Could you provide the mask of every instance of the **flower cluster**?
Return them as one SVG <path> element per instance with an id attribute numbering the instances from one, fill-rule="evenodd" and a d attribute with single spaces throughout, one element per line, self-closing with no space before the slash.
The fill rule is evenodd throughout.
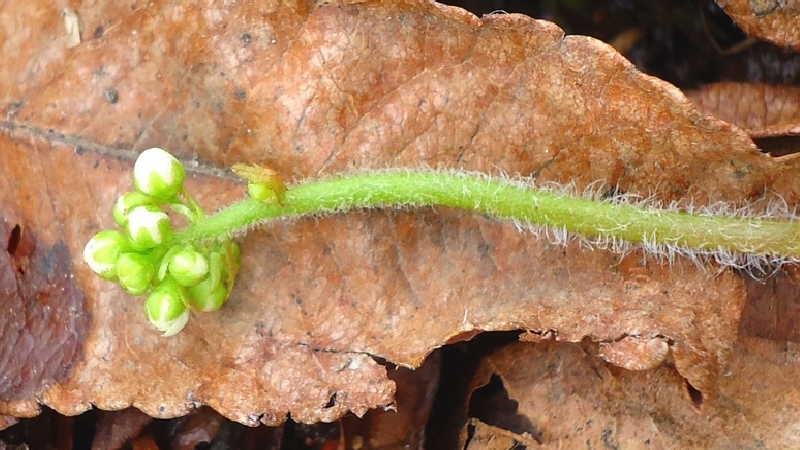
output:
<path id="1" fill-rule="evenodd" d="M 183 165 L 169 153 L 159 148 L 151 148 L 141 153 L 134 166 L 133 179 L 135 191 L 124 194 L 115 202 L 112 212 L 119 229 L 101 230 L 87 244 L 84 251 L 84 259 L 93 271 L 105 279 L 119 283 L 126 292 L 136 296 L 148 294 L 143 307 L 151 323 L 167 337 L 182 330 L 189 318 L 189 310 L 214 311 L 220 309 L 230 294 L 235 276 L 239 268 L 239 248 L 232 240 L 219 243 L 186 243 L 181 241 L 173 230 L 170 216 L 165 211 L 165 207 L 185 217 L 192 224 L 204 218 L 204 211 L 183 187 L 186 174 Z"/>

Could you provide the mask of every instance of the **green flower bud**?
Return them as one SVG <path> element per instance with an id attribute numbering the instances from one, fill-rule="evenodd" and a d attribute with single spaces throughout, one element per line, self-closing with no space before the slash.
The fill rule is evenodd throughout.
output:
<path id="1" fill-rule="evenodd" d="M 143 251 L 164 244 L 168 244 L 171 242 L 172 234 L 169 218 L 165 213 L 156 207 L 148 206 L 137 206 L 128 215 L 128 223 L 126 227 L 134 248 L 139 251 Z"/>
<path id="2" fill-rule="evenodd" d="M 232 169 L 236 174 L 249 181 L 247 188 L 250 196 L 261 202 L 281 204 L 283 198 L 286 192 L 286 187 L 283 181 L 273 169 L 265 166 L 253 164 L 243 164 L 239 163 L 234 165 Z"/>
<path id="3" fill-rule="evenodd" d="M 151 286 L 151 282 L 155 274 L 155 268 L 153 264 L 147 256 L 141 254 L 128 252 L 120 255 L 117 261 L 116 269 L 120 285 L 129 293 L 133 295 L 141 295 L 147 292 Z"/>
<path id="4" fill-rule="evenodd" d="M 136 161 L 133 173 L 134 185 L 137 191 L 153 198 L 160 202 L 166 201 L 173 197 L 181 191 L 186 174 L 183 165 L 169 153 L 159 148 L 151 148 L 141 153 Z"/>
<path id="5" fill-rule="evenodd" d="M 116 267 L 117 261 L 121 253 L 130 249 L 130 241 L 120 232 L 116 230 L 102 230 L 93 237 L 87 244 L 84 250 L 84 259 L 93 271 L 103 278 L 109 280 L 116 280 L 117 274 Z"/>
<path id="6" fill-rule="evenodd" d="M 153 199 L 138 192 L 128 192 L 117 199 L 113 207 L 112 212 L 114 218 L 116 222 L 120 227 L 125 228 L 128 223 L 128 219 L 127 215 L 131 212 L 131 210 L 139 206 L 155 205 Z"/>
<path id="7" fill-rule="evenodd" d="M 273 190 L 267 185 L 263 183 L 248 183 L 247 188 L 248 194 L 253 198 L 259 201 L 267 203 L 273 203 L 277 201 L 277 196 Z"/>
<path id="8" fill-rule="evenodd" d="M 190 314 L 186 304 L 186 289 L 174 280 L 168 278 L 154 289 L 145 302 L 145 311 L 150 321 L 159 331 L 163 332 L 165 337 L 171 336 L 177 333 L 183 329 L 187 322 Z"/>
<path id="9" fill-rule="evenodd" d="M 190 307 L 196 310 L 207 312 L 219 310 L 224 304 L 228 296 L 228 288 L 222 283 L 218 283 L 214 286 L 215 280 L 208 276 L 206 279 L 197 285 L 188 289 L 188 298 Z"/>
<path id="10" fill-rule="evenodd" d="M 210 266 L 208 276 L 196 286 L 189 288 L 188 292 L 189 304 L 193 309 L 201 311 L 215 311 L 221 308 L 229 295 L 229 290 L 224 279 L 227 270 L 225 256 L 220 251 L 214 251 L 209 255 Z"/>
<path id="11" fill-rule="evenodd" d="M 165 279 L 167 275 L 168 268 L 171 261 L 173 255 L 182 250 L 181 246 L 175 245 L 169 248 L 160 259 L 160 263 L 156 275 L 156 282 L 159 283 Z"/>
<path id="12" fill-rule="evenodd" d="M 209 273 L 209 261 L 204 255 L 197 251 L 190 248 L 186 248 L 173 254 L 169 262 L 168 270 L 170 275 L 181 284 L 188 287 L 195 286 L 203 280 Z"/>

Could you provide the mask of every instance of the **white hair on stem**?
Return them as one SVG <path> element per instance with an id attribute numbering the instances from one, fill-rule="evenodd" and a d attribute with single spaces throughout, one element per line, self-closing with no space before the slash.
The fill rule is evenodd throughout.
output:
<path id="1" fill-rule="evenodd" d="M 644 264 L 651 258 L 660 264 L 666 264 L 672 267 L 682 258 L 704 269 L 712 262 L 717 264 L 721 269 L 730 268 L 741 270 L 755 277 L 769 276 L 785 264 L 800 263 L 800 258 L 770 253 L 748 252 L 734 252 L 724 248 L 696 248 L 670 243 L 659 243 L 654 235 L 643 235 L 640 243 L 624 241 L 613 235 L 602 233 L 613 230 L 601 230 L 600 237 L 590 237 L 572 234 L 568 238 L 564 236 L 565 229 L 560 228 L 553 230 L 545 230 L 544 236 L 555 244 L 564 244 L 576 239 L 580 240 L 581 248 L 600 248 L 624 256 L 635 250 L 641 250 Z M 745 205 L 740 205 L 732 201 L 721 201 L 708 204 L 695 204 L 692 199 L 672 200 L 665 208 L 654 192 L 643 195 L 632 193 L 620 193 L 618 189 L 601 180 L 589 183 L 578 196 L 585 199 L 617 204 L 630 205 L 655 211 L 662 209 L 669 212 L 682 212 L 705 217 L 717 217 L 722 216 L 746 219 L 754 219 L 753 226 L 758 226 L 756 221 L 762 219 L 798 221 L 797 207 L 790 208 L 784 198 L 777 194 L 767 196 Z M 536 185 L 537 188 L 556 194 L 576 197 L 577 188 L 574 182 L 563 184 L 549 181 Z M 517 223 L 517 229 L 523 228 Z"/>
<path id="2" fill-rule="evenodd" d="M 381 170 L 359 170 L 332 176 L 327 179 L 343 178 L 348 176 L 426 172 L 484 179 L 488 181 L 497 180 L 510 185 L 526 189 L 535 189 L 555 195 L 584 199 L 609 204 L 635 206 L 657 214 L 661 211 L 674 213 L 678 212 L 707 217 L 717 217 L 721 216 L 751 220 L 750 225 L 757 228 L 759 220 L 768 219 L 794 222 L 800 220 L 796 208 L 790 208 L 784 198 L 776 194 L 745 204 L 738 204 L 732 201 L 722 201 L 709 204 L 697 204 L 690 198 L 669 201 L 666 205 L 659 199 L 657 190 L 641 193 L 622 192 L 616 185 L 600 180 L 593 181 L 580 190 L 574 181 L 563 183 L 551 181 L 539 182 L 533 177 L 512 176 L 496 167 L 497 175 L 448 169 L 423 167 L 414 168 L 389 168 Z M 564 225 L 544 225 L 519 219 L 508 219 L 520 233 L 529 232 L 556 245 L 566 245 L 577 239 L 581 248 L 589 250 L 598 249 L 608 250 L 623 257 L 637 250 L 641 251 L 644 264 L 650 260 L 673 267 L 684 259 L 704 269 L 715 264 L 721 270 L 728 267 L 741 270 L 757 277 L 774 273 L 781 265 L 800 262 L 800 257 L 769 253 L 747 252 L 736 252 L 725 249 L 706 246 L 690 247 L 680 244 L 673 238 L 667 242 L 659 241 L 655 233 L 641 236 L 641 242 L 633 242 L 622 239 L 614 232 L 626 229 L 629 224 L 620 222 L 612 229 L 600 229 L 597 236 L 586 236 L 569 232 Z M 345 201 L 332 211 L 312 214 L 317 218 L 349 209 Z M 394 208 L 405 209 L 412 208 L 412 204 L 396 204 Z M 464 193 L 469 194 L 469 188 L 464 186 Z M 476 209 L 482 206 L 477 202 Z"/>

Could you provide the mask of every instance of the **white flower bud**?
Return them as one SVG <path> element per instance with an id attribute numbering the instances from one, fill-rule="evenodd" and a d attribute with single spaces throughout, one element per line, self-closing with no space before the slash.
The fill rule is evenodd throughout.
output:
<path id="1" fill-rule="evenodd" d="M 130 249 L 130 242 L 122 233 L 116 230 L 103 230 L 96 234 L 87 244 L 84 250 L 84 259 L 93 271 L 105 279 L 110 280 L 115 280 L 117 275 L 116 270 L 117 261 L 121 253 Z"/>
<path id="2" fill-rule="evenodd" d="M 158 201 L 167 201 L 181 191 L 185 177 L 185 170 L 182 164 L 169 153 L 159 148 L 151 148 L 141 153 L 136 161 L 133 173 L 134 185 L 137 191 Z"/>
<path id="3" fill-rule="evenodd" d="M 190 248 L 187 248 L 175 253 L 170 260 L 168 269 L 171 276 L 181 284 L 188 287 L 195 286 L 208 276 L 209 272 L 209 261 L 204 255 L 197 251 Z"/>
<path id="4" fill-rule="evenodd" d="M 153 199 L 139 192 L 128 192 L 117 199 L 112 209 L 112 213 L 115 220 L 118 225 L 123 228 L 127 227 L 128 219 L 127 215 L 135 208 L 139 206 L 154 205 Z"/>
<path id="5" fill-rule="evenodd" d="M 188 321 L 190 313 L 186 305 L 186 295 L 185 288 L 174 280 L 168 278 L 153 290 L 145 302 L 145 311 L 151 323 L 166 337 L 174 335 L 183 329 Z"/>
<path id="6" fill-rule="evenodd" d="M 126 227 L 133 246 L 136 250 L 141 251 L 147 250 L 163 244 L 169 244 L 172 237 L 172 232 L 169 219 L 166 213 L 156 207 L 150 206 L 138 206 L 131 211 L 128 215 L 128 223 Z"/>

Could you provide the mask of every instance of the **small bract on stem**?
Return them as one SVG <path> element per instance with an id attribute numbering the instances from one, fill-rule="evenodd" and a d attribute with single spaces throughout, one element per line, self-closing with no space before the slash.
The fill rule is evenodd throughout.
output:
<path id="1" fill-rule="evenodd" d="M 600 243 L 633 243 L 648 251 L 664 248 L 694 257 L 705 256 L 721 264 L 750 270 L 749 265 L 762 261 L 800 263 L 800 224 L 791 213 L 784 217 L 742 215 L 735 212 L 731 215 L 697 214 L 592 198 L 582 198 L 535 188 L 532 183 L 506 179 L 494 179 L 483 174 L 421 170 L 391 170 L 337 177 L 297 184 L 289 190 L 274 170 L 259 165 L 237 164 L 232 170 L 247 180 L 250 197 L 208 217 L 184 186 L 185 170 L 178 160 L 162 149 L 149 149 L 142 153 L 134 168 L 134 192 L 125 193 L 113 206 L 114 221 L 125 230 L 102 230 L 88 242 L 83 256 L 91 269 L 107 280 L 119 282 L 126 291 L 134 295 L 147 295 L 145 310 L 150 321 L 166 335 L 175 334 L 185 326 L 190 311 L 215 311 L 221 308 L 230 295 L 240 266 L 238 246 L 229 237 L 271 220 L 344 212 L 355 208 L 427 206 L 441 205 L 469 210 L 530 227 L 546 227 L 562 243 L 569 232 Z M 174 230 L 165 206 L 185 217 L 189 223 L 184 229 Z"/>

